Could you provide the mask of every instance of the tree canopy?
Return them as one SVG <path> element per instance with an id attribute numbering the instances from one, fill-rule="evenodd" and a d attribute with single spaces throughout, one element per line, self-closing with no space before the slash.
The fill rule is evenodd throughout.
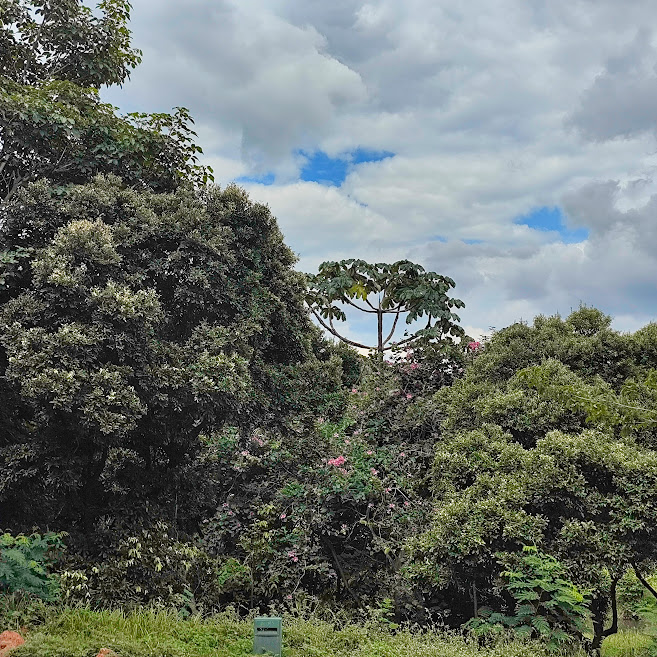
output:
<path id="1" fill-rule="evenodd" d="M 0 291 L 2 332 L 0 362 L 4 386 L 20 399 L 11 415 L 2 414 L 8 431 L 0 439 L 4 473 L 0 497 L 4 517 L 41 518 L 68 527 L 75 517 L 93 519 L 113 506 L 151 499 L 167 503 L 166 491 L 186 486 L 181 474 L 202 447 L 201 439 L 228 424 L 244 428 L 281 421 L 292 403 L 280 398 L 289 369 L 311 358 L 311 329 L 303 307 L 303 278 L 291 269 L 294 260 L 266 206 L 253 204 L 239 188 L 209 189 L 202 194 L 183 188 L 169 195 L 125 189 L 115 178 L 97 178 L 91 184 L 69 188 L 63 196 L 43 181 L 22 189 L 7 205 L 7 218 L 0 233 L 0 243 L 6 251 L 29 250 L 33 255 L 5 268 L 5 282 Z"/>
<path id="2" fill-rule="evenodd" d="M 420 265 L 404 260 L 389 264 L 382 263 L 370 264 L 362 260 L 349 259 L 338 262 L 323 262 L 317 275 L 307 275 L 308 285 L 306 301 L 313 315 L 326 330 L 348 344 L 357 347 L 375 350 L 381 355 L 384 351 L 415 345 L 445 336 L 463 336 L 464 332 L 455 322 L 461 321 L 451 308 L 461 308 L 465 306 L 461 300 L 448 297 L 448 291 L 455 286 L 454 280 L 433 272 L 427 272 Z M 371 346 L 356 342 L 343 336 L 335 326 L 334 320 L 346 321 L 345 306 L 377 317 L 377 345 Z M 400 340 L 392 341 L 401 316 L 407 325 L 426 317 L 426 325 Z M 388 333 L 383 320 L 389 316 L 393 323 Z"/>
<path id="3" fill-rule="evenodd" d="M 212 170 L 197 163 L 201 148 L 194 143 L 193 119 L 185 108 L 176 108 L 173 114 L 133 113 L 120 117 L 115 107 L 100 100 L 100 87 L 123 83 L 141 59 L 141 52 L 131 47 L 128 26 L 130 4 L 125 0 L 104 0 L 99 3 L 97 14 L 77 0 L 0 0 L 0 202 L 6 201 L 24 184 L 44 177 L 59 185 L 84 182 L 98 173 L 116 173 L 128 184 L 151 188 L 158 191 L 170 191 L 183 181 L 205 182 L 212 179 Z"/>

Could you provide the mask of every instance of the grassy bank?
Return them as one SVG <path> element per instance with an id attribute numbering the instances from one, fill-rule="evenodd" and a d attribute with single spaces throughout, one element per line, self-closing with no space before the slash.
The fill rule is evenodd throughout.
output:
<path id="1" fill-rule="evenodd" d="M 130 614 L 119 612 L 96 612 L 85 609 L 66 609 L 27 633 L 27 642 L 12 654 L 17 657 L 92 657 L 102 648 L 110 648 L 123 657 L 244 657 L 252 653 L 252 623 L 225 614 L 205 620 L 194 618 L 183 620 L 170 612 L 145 610 Z M 378 630 L 351 625 L 337 629 L 325 621 L 285 618 L 284 623 L 284 657 L 541 657 L 550 655 L 538 644 L 515 642 L 483 648 L 464 638 L 437 633 L 400 632 L 394 635 Z"/>

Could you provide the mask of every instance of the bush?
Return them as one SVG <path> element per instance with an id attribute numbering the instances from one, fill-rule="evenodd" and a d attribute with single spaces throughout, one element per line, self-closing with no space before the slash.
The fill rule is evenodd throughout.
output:
<path id="1" fill-rule="evenodd" d="M 466 625 L 477 635 L 493 633 L 508 629 L 519 638 L 531 638 L 544 641 L 550 650 L 554 650 L 583 636 L 590 617 L 585 596 L 570 582 L 564 579 L 565 569 L 555 558 L 540 552 L 533 546 L 525 546 L 516 567 L 502 573 L 506 590 L 515 601 L 513 612 L 507 615 L 483 607 L 480 611 L 480 616 L 469 621 Z"/>
<path id="2" fill-rule="evenodd" d="M 126 536 L 104 554 L 101 561 L 88 563 L 78 556 L 68 560 L 61 575 L 62 598 L 67 602 L 89 604 L 96 608 L 121 607 L 129 608 L 151 603 L 167 607 L 173 607 L 184 615 L 199 612 L 201 603 L 206 609 L 216 606 L 223 582 L 220 576 L 220 564 L 194 545 L 180 541 L 171 536 L 167 525 L 158 522 L 154 527 Z"/>
<path id="3" fill-rule="evenodd" d="M 33 595 L 46 600 L 52 600 L 57 597 L 58 589 L 58 579 L 50 573 L 49 569 L 56 555 L 63 550 L 62 534 L 50 533 L 12 536 L 9 532 L 0 536 L 0 591 L 13 593 L 18 592 Z"/>

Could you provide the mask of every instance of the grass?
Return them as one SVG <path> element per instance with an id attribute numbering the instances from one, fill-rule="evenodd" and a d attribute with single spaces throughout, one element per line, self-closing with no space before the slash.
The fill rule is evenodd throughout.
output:
<path id="1" fill-rule="evenodd" d="M 657 657 L 657 645 L 653 637 L 636 629 L 621 630 L 617 633 L 606 638 L 602 646 L 602 657 Z"/>
<path id="2" fill-rule="evenodd" d="M 102 648 L 110 648 L 123 657 L 245 657 L 252 654 L 252 621 L 239 619 L 227 613 L 204 620 L 193 617 L 182 621 L 174 612 L 147 609 L 127 614 L 120 611 L 93 611 L 83 608 L 68 608 L 46 620 L 44 624 L 28 632 L 26 643 L 12 653 L 12 657 L 93 657 Z M 293 618 L 284 618 L 284 657 L 547 657 L 548 653 L 538 644 L 517 641 L 482 647 L 472 640 L 436 632 L 424 633 L 405 631 L 394 634 L 357 625 L 348 625 L 338 628 L 324 621 Z M 582 652 L 576 650 L 575 655 L 583 656 Z"/>

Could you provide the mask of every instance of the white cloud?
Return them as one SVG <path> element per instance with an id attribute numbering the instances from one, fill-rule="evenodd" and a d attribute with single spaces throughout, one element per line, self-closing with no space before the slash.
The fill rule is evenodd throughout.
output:
<path id="1" fill-rule="evenodd" d="M 269 203 L 304 270 L 312 270 L 322 261 L 356 256 L 385 262 L 408 257 L 457 280 L 457 292 L 467 303 L 462 320 L 472 327 L 501 326 L 539 313 L 566 312 L 585 301 L 619 316 L 619 326 L 633 329 L 657 315 L 657 296 L 653 279 L 657 249 L 654 116 L 657 94 L 655 37 L 644 28 L 654 21 L 654 5 L 648 0 L 573 0 L 547 3 L 522 0 L 455 2 L 444 0 L 336 0 L 322 3 L 297 0 L 197 0 L 188 4 L 168 0 L 134 0 L 135 43 L 144 49 L 144 62 L 124 89 L 105 95 L 126 109 L 163 110 L 175 105 L 187 105 L 198 121 L 201 140 L 222 184 L 239 176 L 276 171 L 276 186 L 249 185 L 254 199 Z M 332 156 L 359 147 L 391 151 L 396 157 L 355 167 L 339 189 L 298 181 L 299 149 L 320 149 Z M 570 228 L 587 227 L 591 237 L 583 244 L 562 244 L 556 236 L 514 224 L 514 218 L 545 205 L 561 205 Z"/>

